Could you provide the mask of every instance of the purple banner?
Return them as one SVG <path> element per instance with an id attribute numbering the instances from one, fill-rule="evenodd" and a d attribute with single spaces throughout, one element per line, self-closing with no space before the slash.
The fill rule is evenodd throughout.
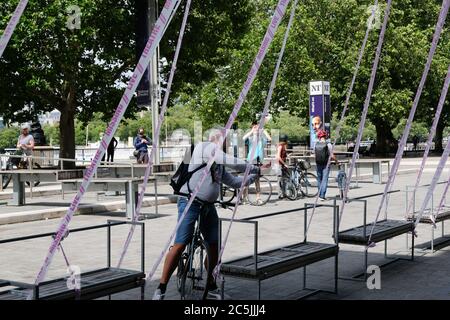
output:
<path id="1" fill-rule="evenodd" d="M 323 81 L 314 81 L 309 83 L 309 90 L 310 94 L 309 109 L 310 147 L 313 150 L 317 141 L 318 141 L 317 134 L 320 130 L 324 130 L 328 132 L 328 137 L 330 137 L 331 130 L 331 117 L 330 94 L 330 87 L 329 82 Z"/>

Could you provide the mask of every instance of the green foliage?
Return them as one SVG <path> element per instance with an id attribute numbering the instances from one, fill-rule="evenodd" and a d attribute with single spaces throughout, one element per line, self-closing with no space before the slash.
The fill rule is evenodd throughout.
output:
<path id="1" fill-rule="evenodd" d="M 309 129 L 307 120 L 301 118 L 290 114 L 286 111 L 282 111 L 273 120 L 269 121 L 265 128 L 270 129 L 268 130 L 278 129 L 280 134 L 284 134 L 289 137 L 289 141 L 294 142 L 306 142 L 309 137 Z"/>
<path id="2" fill-rule="evenodd" d="M 428 138 L 429 132 L 429 127 L 426 123 L 420 122 L 413 122 L 409 136 L 410 140 L 414 137 L 417 137 L 422 140 L 426 140 Z M 406 125 L 406 119 L 402 119 L 398 125 L 392 130 L 393 134 L 396 139 L 400 139 L 402 135 Z"/>
<path id="3" fill-rule="evenodd" d="M 16 146 L 20 132 L 20 128 L 16 127 L 12 127 L 8 128 L 6 127 L 2 129 L 0 129 L 0 148 L 13 148 Z"/>
<path id="4" fill-rule="evenodd" d="M 59 125 L 57 124 L 55 125 L 44 125 L 43 128 L 42 128 L 46 137 L 47 141 L 48 144 L 54 146 L 59 146 L 60 142 L 60 136 Z"/>

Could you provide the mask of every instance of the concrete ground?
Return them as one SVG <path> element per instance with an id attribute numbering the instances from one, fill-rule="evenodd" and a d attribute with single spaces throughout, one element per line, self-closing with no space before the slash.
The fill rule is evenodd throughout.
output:
<path id="1" fill-rule="evenodd" d="M 339 294 L 320 293 L 308 299 L 450 299 L 450 248 L 444 248 L 434 253 L 417 249 L 415 262 L 399 261 L 381 269 L 381 290 L 368 290 L 366 283 L 339 279 Z M 0 245 L 0 278 L 32 283 L 42 264 L 51 240 L 44 238 Z M 71 264 L 79 266 L 83 272 L 106 266 L 106 228 L 71 234 L 62 244 Z M 143 213 L 149 213 L 149 219 L 145 221 L 145 271 L 149 271 L 157 261 L 175 226 L 177 212 L 175 203 L 160 206 L 158 215 L 154 215 L 154 207 L 143 208 Z M 259 220 L 259 252 L 301 241 L 303 237 L 303 213 L 297 212 L 266 218 Z M 262 284 L 262 299 L 294 299 L 304 293 L 299 291 L 302 285 L 303 270 L 299 269 L 265 280 Z M 250 225 L 235 223 L 232 228 L 223 261 L 251 254 L 253 249 L 253 231 Z M 0 239 L 55 231 L 60 219 L 49 219 L 37 221 L 0 225 Z M 364 247 L 341 244 L 339 258 L 339 276 L 344 277 L 363 271 Z M 308 236 L 309 241 L 332 243 L 332 208 L 318 208 L 314 216 Z M 388 218 L 404 220 L 405 206 L 405 187 L 414 183 L 416 174 L 406 172 L 397 177 L 394 188 L 403 191 L 391 195 L 389 201 Z M 334 284 L 333 258 L 308 266 L 308 287 L 321 288 L 331 290 Z M 244 205 L 239 208 L 237 218 L 241 218 L 289 209 L 300 208 L 312 199 L 300 199 L 296 201 L 272 201 L 262 207 Z M 241 279 L 225 278 L 226 293 L 234 299 L 257 299 L 257 283 Z M 71 229 L 105 223 L 108 219 L 125 220 L 123 211 L 109 212 L 75 216 L 70 225 Z M 363 224 L 361 204 L 353 203 L 346 206 L 340 230 Z M 117 263 L 123 244 L 130 228 L 126 225 L 114 227 L 112 234 L 112 246 L 113 266 Z M 140 266 L 140 232 L 136 231 L 123 267 L 138 270 Z M 406 235 L 389 240 L 389 254 L 409 257 Z M 354 197 L 383 192 L 384 186 L 365 181 L 360 183 L 358 188 L 352 189 L 350 196 Z M 61 253 L 57 253 L 49 271 L 47 279 L 66 275 L 66 266 Z M 369 264 L 379 265 L 385 262 L 383 242 L 370 250 Z M 432 227 L 428 225 L 419 225 L 416 245 L 430 241 Z M 146 298 L 150 299 L 161 275 L 162 265 L 160 263 L 155 275 L 146 287 Z M 374 220 L 380 197 L 368 198 L 368 221 Z M 113 295 L 112 299 L 140 299 L 139 290 L 131 290 Z M 48 209 L 61 199 L 56 196 L 48 196 L 35 200 Z M 167 299 L 180 299 L 173 278 L 168 287 Z M 422 182 L 429 183 L 437 161 L 426 169 Z M 333 181 L 328 192 L 328 196 L 335 196 L 338 191 Z M 219 217 L 230 217 L 231 210 L 219 209 Z M 442 193 L 444 185 L 439 185 L 435 193 L 435 203 Z M 419 205 L 426 192 L 425 188 L 416 195 Z M 36 210 L 38 204 L 22 207 L 22 211 Z M 6 206 L 0 206 L 0 216 L 12 209 Z M 94 204 L 99 203 L 94 195 L 84 201 Z M 408 159 L 413 169 L 421 160 Z M 441 180 L 446 180 L 450 172 L 446 170 Z M 437 225 L 436 236 L 441 234 L 441 225 Z"/>

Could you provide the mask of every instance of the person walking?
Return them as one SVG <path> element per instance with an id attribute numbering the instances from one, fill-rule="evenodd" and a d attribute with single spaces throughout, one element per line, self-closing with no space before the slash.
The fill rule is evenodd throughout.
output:
<path id="1" fill-rule="evenodd" d="M 112 137 L 111 141 L 108 146 L 107 151 L 107 162 L 113 162 L 114 160 L 114 155 L 116 146 L 117 148 L 118 143 L 117 139 L 114 137 Z"/>
<path id="2" fill-rule="evenodd" d="M 319 193 L 319 197 L 321 201 L 326 201 L 326 193 L 328 184 L 329 172 L 329 168 L 327 168 L 328 159 L 332 148 L 332 145 L 326 141 L 327 136 L 327 132 L 323 130 L 319 130 L 317 135 L 319 139 L 315 146 L 315 152 L 316 168 L 318 183 Z M 335 155 L 331 153 L 331 160 L 337 162 Z M 323 185 L 321 184 L 323 180 Z"/>

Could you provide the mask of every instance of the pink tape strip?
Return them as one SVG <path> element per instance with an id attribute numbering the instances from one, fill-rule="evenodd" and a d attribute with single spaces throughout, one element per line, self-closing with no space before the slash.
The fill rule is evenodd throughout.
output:
<path id="1" fill-rule="evenodd" d="M 446 196 L 450 187 L 450 176 L 449 178 L 443 193 L 435 214 L 433 215 L 433 219 L 439 215 L 441 211 L 442 209 L 443 211 L 445 203 L 446 197 Z"/>
<path id="2" fill-rule="evenodd" d="M 366 120 L 371 98 L 381 53 L 388 21 L 389 19 L 392 0 L 388 0 L 388 3 L 385 12 L 384 20 L 380 34 L 375 57 L 372 69 L 371 76 L 365 100 L 364 107 L 358 131 L 358 134 L 352 158 L 351 166 L 350 166 L 341 206 L 340 211 L 339 224 L 342 220 L 342 218 L 345 208 L 346 201 L 350 185 L 350 183 L 358 154 L 360 144 Z"/>
<path id="3" fill-rule="evenodd" d="M 415 222 L 415 226 L 418 227 L 417 226 L 420 221 L 421 217 L 422 217 L 427 206 L 432 196 L 438 182 L 440 178 L 449 156 L 450 152 L 450 142 L 448 142 L 444 151 L 441 158 L 438 166 L 427 193 L 423 202 L 420 210 Z M 448 138 L 450 139 L 450 135 Z"/>
<path id="4" fill-rule="evenodd" d="M 189 14 L 192 0 L 188 0 L 186 6 L 181 28 L 175 53 L 167 86 L 167 88 L 156 129 L 156 134 L 153 140 L 153 144 L 150 155 L 148 164 L 145 173 L 144 182 L 141 190 L 139 194 L 138 202 L 136 208 L 135 216 L 132 217 L 134 222 L 140 214 L 141 209 L 145 193 L 153 164 L 153 156 L 159 145 L 159 136 L 162 123 L 163 123 L 168 104 L 170 93 L 181 48 Z M 120 268 L 127 251 L 135 230 L 135 225 L 133 224 L 128 235 L 118 263 L 118 268 Z"/>
<path id="5" fill-rule="evenodd" d="M 266 99 L 264 109 L 261 116 L 259 123 L 258 130 L 258 137 L 262 135 L 262 133 L 265 123 L 265 119 L 268 114 L 270 105 L 278 76 L 280 67 L 284 54 L 287 42 L 289 35 L 295 16 L 295 11 L 299 0 L 295 0 L 292 6 L 290 17 L 281 48 L 269 90 L 268 95 Z M 222 257 L 228 240 L 232 225 L 234 221 L 244 190 L 251 166 L 247 166 L 246 170 L 244 174 L 242 183 L 238 193 L 236 205 L 235 205 L 224 240 L 222 244 L 218 258 L 218 263 L 214 271 L 215 278 L 219 278 L 220 272 L 222 261 Z M 257 143 L 253 143 L 250 153 L 250 159 L 254 159 L 256 151 Z"/>
<path id="6" fill-rule="evenodd" d="M 225 137 L 227 132 L 231 127 L 254 81 L 267 52 L 286 10 L 288 4 L 290 0 L 279 0 L 278 4 L 262 43 L 244 86 L 235 105 L 222 135 Z M 205 180 L 212 165 L 213 164 L 217 148 L 213 150 L 206 167 L 203 171 L 199 182 L 192 193 L 190 194 L 190 198 L 177 224 L 168 241 L 159 256 L 156 262 L 147 276 L 146 280 L 151 280 L 155 273 L 165 254 L 173 240 L 192 203 Z"/>
<path id="7" fill-rule="evenodd" d="M 423 74 L 409 115 L 406 126 L 402 135 L 401 141 L 400 141 L 394 162 L 385 187 L 384 192 L 379 205 L 375 221 L 371 228 L 369 239 L 369 243 L 370 243 L 375 227 L 384 204 L 387 198 L 388 193 L 391 191 L 403 154 L 412 125 L 417 108 L 431 65 L 443 28 L 450 5 L 450 0 L 444 0 L 436 27 L 431 46 Z"/>
<path id="8" fill-rule="evenodd" d="M 16 8 L 16 9 L 11 18 L 0 40 L 0 58 L 1 58 L 3 54 L 18 23 L 28 3 L 28 0 L 21 0 Z"/>
<path id="9" fill-rule="evenodd" d="M 435 136 L 437 126 L 439 122 L 441 114 L 446 98 L 450 82 L 450 64 L 449 66 L 447 74 L 441 94 L 441 96 L 438 105 L 430 132 L 428 138 L 426 145 L 426 150 L 425 148 L 424 155 L 420 167 L 418 171 L 417 178 L 415 184 L 414 189 L 412 194 L 415 194 L 420 183 L 421 179 L 425 166 L 432 144 L 433 140 Z M 409 201 L 406 213 L 407 215 L 409 214 L 414 202 L 414 196 Z"/>
<path id="10" fill-rule="evenodd" d="M 104 153 L 118 127 L 123 116 L 146 69 L 163 35 L 163 31 L 167 22 L 167 17 L 169 17 L 177 1 L 173 0 L 167 0 L 161 13 L 156 23 L 136 68 L 128 84 L 124 94 L 108 127 L 100 144 L 100 146 L 89 168 L 87 169 L 81 186 L 66 214 L 60 223 L 54 240 L 53 240 L 43 264 L 35 280 L 35 284 L 38 284 L 44 280 L 57 248 L 62 238 L 66 231 L 75 211 L 76 211 L 81 200 L 88 187 Z"/>
<path id="11" fill-rule="evenodd" d="M 331 148 L 325 171 L 329 169 L 331 163 L 331 159 L 336 143 L 340 136 L 340 132 L 345 120 L 351 95 L 353 91 L 354 86 L 359 70 L 361 62 L 363 57 L 370 32 L 371 28 L 371 24 L 368 24 L 362 46 L 361 46 L 357 63 L 354 72 L 353 76 L 346 98 L 345 104 L 341 115 L 340 120 L 335 132 L 335 138 Z M 320 193 L 318 192 L 314 202 L 313 209 L 305 233 L 304 238 L 306 239 L 314 216 L 316 209 Z M 376 9 L 378 6 L 378 0 L 375 1 L 372 11 L 371 18 L 373 22 L 375 15 Z M 327 182 L 323 179 L 319 188 L 319 190 L 323 188 Z"/>

